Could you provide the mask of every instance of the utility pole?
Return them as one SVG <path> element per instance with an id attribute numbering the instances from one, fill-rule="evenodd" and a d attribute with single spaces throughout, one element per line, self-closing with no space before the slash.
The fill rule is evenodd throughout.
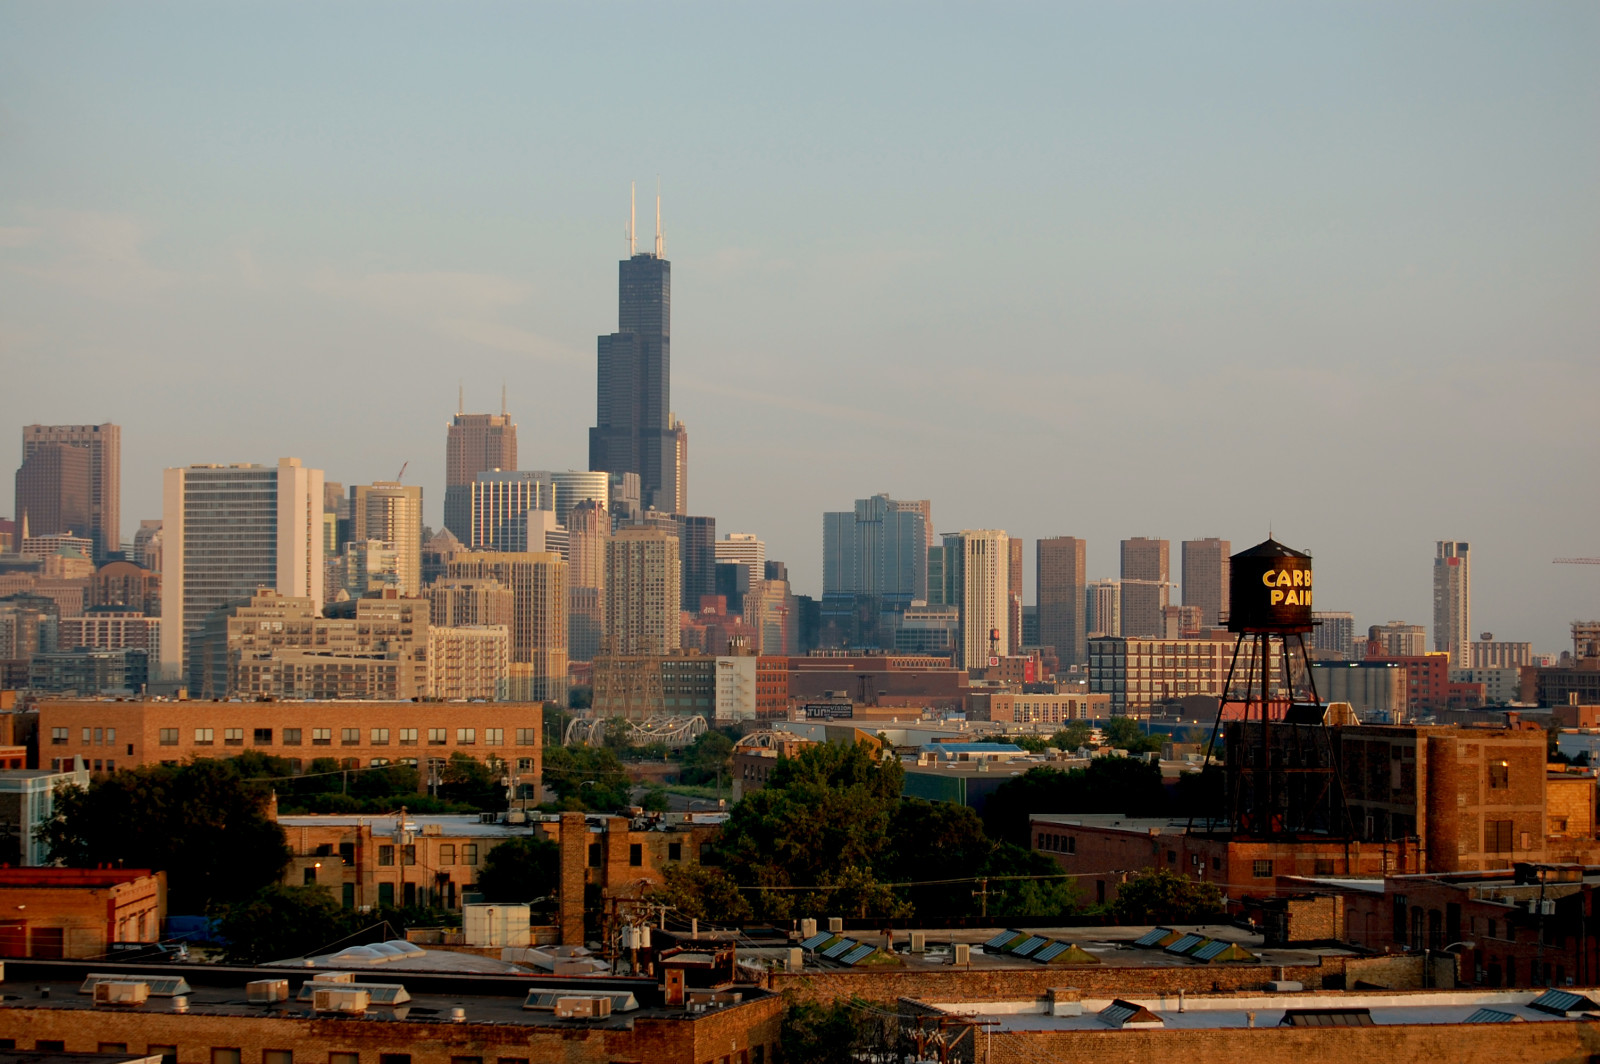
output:
<path id="1" fill-rule="evenodd" d="M 989 892 L 988 885 L 989 881 L 987 877 L 979 877 L 978 881 L 980 889 L 972 892 L 972 896 L 981 898 L 981 914 L 985 919 L 987 916 L 987 900 Z"/>

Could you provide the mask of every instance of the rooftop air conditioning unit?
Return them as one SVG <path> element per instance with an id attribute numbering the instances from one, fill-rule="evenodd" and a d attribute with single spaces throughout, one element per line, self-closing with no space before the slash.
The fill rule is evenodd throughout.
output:
<path id="1" fill-rule="evenodd" d="M 828 917 L 828 929 L 830 933 L 837 934 L 843 932 L 843 920 L 839 917 Z"/>
<path id="2" fill-rule="evenodd" d="M 557 1018 L 576 1019 L 601 1019 L 610 1017 L 612 1002 L 609 996 L 572 996 L 557 998 L 554 1013 Z"/>
<path id="3" fill-rule="evenodd" d="M 102 981 L 96 983 L 94 989 L 94 1001 L 96 1005 L 108 1005 L 131 1006 L 144 1004 L 150 995 L 148 983 L 132 981 Z"/>
<path id="4" fill-rule="evenodd" d="M 954 946 L 954 954 L 953 963 L 957 965 L 966 965 L 970 964 L 970 954 L 971 948 L 970 944 L 962 943 L 956 943 Z"/>
<path id="5" fill-rule="evenodd" d="M 246 987 L 247 1003 L 259 1005 L 269 1005 L 276 1002 L 287 1001 L 289 985 L 287 979 L 266 979 L 247 982 Z"/>
<path id="6" fill-rule="evenodd" d="M 319 989 L 313 992 L 313 1011 L 320 1013 L 338 1013 L 354 1015 L 364 1014 L 370 1004 L 370 995 L 366 990 L 346 989 Z"/>

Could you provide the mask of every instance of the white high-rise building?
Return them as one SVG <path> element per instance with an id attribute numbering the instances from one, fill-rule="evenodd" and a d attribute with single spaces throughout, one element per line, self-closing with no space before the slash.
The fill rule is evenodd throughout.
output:
<path id="1" fill-rule="evenodd" d="M 715 560 L 719 563 L 729 562 L 744 565 L 749 575 L 749 586 L 754 586 L 757 581 L 765 579 L 765 543 L 755 535 L 748 533 L 729 533 L 727 537 L 714 543 Z"/>
<path id="2" fill-rule="evenodd" d="M 1452 667 L 1459 668 L 1469 667 L 1471 663 L 1471 588 L 1469 543 L 1454 541 L 1437 541 L 1433 572 L 1433 641 L 1435 650 L 1450 653 Z"/>
<path id="3" fill-rule="evenodd" d="M 167 681 L 183 680 L 207 664 L 190 660 L 188 650 L 214 610 L 246 603 L 263 588 L 282 595 L 309 598 L 319 613 L 323 605 L 323 470 L 305 468 L 297 458 L 283 458 L 276 467 L 257 465 L 201 465 L 165 469 L 163 483 L 163 567 L 161 675 Z M 203 685 L 192 681 L 191 688 L 200 691 Z"/>
<path id="4" fill-rule="evenodd" d="M 960 600 L 954 603 L 960 611 L 960 666 L 969 669 L 989 668 L 992 658 L 1006 654 L 1010 643 L 1010 538 L 1006 532 L 997 530 L 965 530 L 944 537 L 945 586 L 955 590 Z"/>
<path id="5" fill-rule="evenodd" d="M 1085 625 L 1088 636 L 1117 637 L 1122 636 L 1121 613 L 1121 582 L 1113 578 L 1087 582 L 1085 589 Z"/>
<path id="6" fill-rule="evenodd" d="M 423 508 L 423 494 L 421 486 L 408 486 L 395 482 L 376 482 L 370 485 L 352 485 L 350 489 L 351 523 L 350 540 L 354 542 L 373 540 L 384 542 L 396 553 L 400 576 L 399 588 L 401 597 L 415 597 L 422 594 L 420 558 Z"/>
<path id="7" fill-rule="evenodd" d="M 477 474 L 470 486 L 469 536 L 464 544 L 472 550 L 521 552 L 527 540 L 527 513 L 531 510 L 555 511 L 555 492 L 551 473 L 544 471 L 507 471 L 496 470 Z"/>

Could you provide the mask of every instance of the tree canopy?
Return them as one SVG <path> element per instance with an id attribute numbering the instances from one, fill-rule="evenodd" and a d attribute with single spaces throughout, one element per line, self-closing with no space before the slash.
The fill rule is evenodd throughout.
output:
<path id="1" fill-rule="evenodd" d="M 1139 925 L 1145 924 L 1200 923 L 1222 918 L 1225 914 L 1225 904 L 1221 890 L 1212 883 L 1196 880 L 1164 868 L 1149 870 L 1120 886 L 1109 908 L 1110 913 L 1119 923 Z"/>
<path id="2" fill-rule="evenodd" d="M 182 765 L 147 765 L 93 778 L 87 789 L 70 784 L 57 792 L 54 818 L 40 828 L 39 836 L 49 847 L 51 858 L 72 867 L 118 866 L 166 871 L 170 912 L 200 914 L 221 903 L 245 898 L 280 878 L 291 857 L 282 828 L 267 814 L 271 792 L 265 784 L 245 780 L 232 760 L 199 759 Z"/>
<path id="3" fill-rule="evenodd" d="M 1093 759 L 1087 767 L 1064 770 L 1040 766 L 1001 785 L 989 798 L 982 818 L 990 837 L 1023 846 L 1028 846 L 1028 816 L 1035 813 L 1119 813 L 1134 816 L 1157 816 L 1169 814 L 1170 805 L 1159 767 L 1140 759 L 1120 757 L 1101 757 Z"/>
<path id="4" fill-rule="evenodd" d="M 978 817 L 967 807 L 900 797 L 904 771 L 897 760 L 881 758 L 870 743 L 854 745 L 820 744 L 778 761 L 764 788 L 748 795 L 731 810 L 713 854 L 714 867 L 670 877 L 661 899 L 705 920 L 734 920 L 745 914 L 771 921 L 811 915 L 843 915 L 858 918 L 960 917 L 975 913 L 986 903 L 991 916 L 1014 912 L 1056 916 L 1073 907 L 1075 896 L 1050 858 L 988 838 Z M 986 897 L 974 899 L 975 878 L 996 877 Z"/>
<path id="5" fill-rule="evenodd" d="M 579 811 L 614 811 L 631 803 L 632 783 L 617 754 L 607 747 L 559 746 L 545 749 L 542 775 L 544 786 L 557 795 L 560 808 Z"/>
<path id="6" fill-rule="evenodd" d="M 526 903 L 549 897 L 555 894 L 560 877 L 560 846 L 556 842 L 537 836 L 530 835 L 513 838 L 491 848 L 485 856 L 483 868 L 478 877 L 478 887 L 487 901 Z"/>

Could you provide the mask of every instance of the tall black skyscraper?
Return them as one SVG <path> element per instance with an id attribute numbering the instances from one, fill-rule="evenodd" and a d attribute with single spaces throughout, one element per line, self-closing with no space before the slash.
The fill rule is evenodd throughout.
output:
<path id="1" fill-rule="evenodd" d="M 630 257 L 619 263 L 619 331 L 598 338 L 597 426 L 590 430 L 590 470 L 616 473 L 633 472 L 640 477 L 641 503 L 667 513 L 683 513 L 684 503 L 678 458 L 678 434 L 670 409 L 670 264 L 665 258 L 658 195 L 655 252 L 637 253 L 632 217 L 628 229 Z"/>

